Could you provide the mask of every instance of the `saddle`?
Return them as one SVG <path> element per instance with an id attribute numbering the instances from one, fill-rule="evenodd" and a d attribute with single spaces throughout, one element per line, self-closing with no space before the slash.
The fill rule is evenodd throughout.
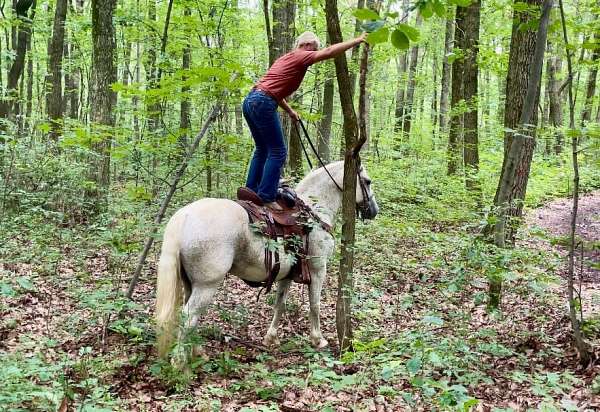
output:
<path id="1" fill-rule="evenodd" d="M 331 234 L 332 228 L 318 217 L 295 193 L 290 187 L 283 185 L 278 190 L 277 202 L 283 210 L 275 210 L 265 206 L 261 198 L 253 191 L 245 187 L 240 187 L 237 192 L 237 203 L 245 209 L 248 214 L 251 225 L 259 231 L 266 238 L 277 242 L 282 239 L 285 252 L 294 256 L 294 263 L 287 277 L 298 283 L 310 284 L 311 276 L 308 262 L 309 234 L 316 223 Z M 269 242 L 265 242 L 265 250 L 264 261 L 267 278 L 266 282 L 255 282 L 244 280 L 251 287 L 265 287 L 268 293 L 280 271 L 280 258 L 278 250 L 269 246 Z"/>

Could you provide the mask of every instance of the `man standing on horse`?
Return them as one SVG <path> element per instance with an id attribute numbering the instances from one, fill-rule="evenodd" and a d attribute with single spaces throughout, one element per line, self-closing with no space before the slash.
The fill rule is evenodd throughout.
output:
<path id="1" fill-rule="evenodd" d="M 295 49 L 276 60 L 267 72 L 252 89 L 243 102 L 243 114 L 248 124 L 255 143 L 255 149 L 247 178 L 246 187 L 255 192 L 265 204 L 273 209 L 280 210 L 280 206 L 275 202 L 280 176 L 287 154 L 284 138 L 277 110 L 278 105 L 282 107 L 294 121 L 299 121 L 299 114 L 290 107 L 285 98 L 297 90 L 301 83 L 309 66 L 315 63 L 335 57 L 365 40 L 366 34 L 350 40 L 319 50 L 320 41 L 313 32 L 305 32 L 297 38 Z"/>

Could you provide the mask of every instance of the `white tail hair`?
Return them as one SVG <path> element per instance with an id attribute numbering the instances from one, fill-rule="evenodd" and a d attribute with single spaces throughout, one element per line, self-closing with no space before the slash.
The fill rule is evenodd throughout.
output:
<path id="1" fill-rule="evenodd" d="M 174 339 L 174 334 L 177 327 L 179 317 L 178 310 L 182 302 L 182 287 L 183 287 L 180 270 L 179 236 L 180 232 L 182 217 L 174 215 L 168 223 L 164 233 L 160 259 L 158 265 L 156 312 L 155 311 L 157 343 L 158 353 L 161 358 L 166 356 Z"/>

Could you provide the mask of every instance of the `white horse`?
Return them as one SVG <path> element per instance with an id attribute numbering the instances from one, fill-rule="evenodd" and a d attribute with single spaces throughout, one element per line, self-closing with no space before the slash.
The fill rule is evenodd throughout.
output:
<path id="1" fill-rule="evenodd" d="M 210 304 L 218 288 L 227 273 L 249 281 L 262 282 L 267 278 L 264 262 L 265 238 L 252 230 L 247 212 L 236 202 L 226 199 L 204 198 L 179 209 L 171 218 L 166 226 L 158 268 L 156 317 L 159 355 L 164 357 L 169 351 L 178 323 L 178 307 L 184 302 L 183 317 L 186 323 L 179 335 L 180 339 L 197 326 L 200 317 Z M 342 186 L 344 164 L 342 160 L 309 173 L 297 186 L 296 193 L 326 224 L 333 225 L 342 203 L 342 192 L 337 188 Z M 311 282 L 309 287 L 310 319 L 310 342 L 318 349 L 328 344 L 321 334 L 319 314 L 321 290 L 326 276 L 326 264 L 334 249 L 334 238 L 317 224 L 309 235 L 309 266 L 311 274 Z M 277 277 L 278 285 L 273 318 L 264 340 L 265 345 L 278 345 L 277 329 L 280 318 L 285 308 L 285 303 L 291 280 L 285 279 L 292 265 L 292 258 L 281 251 L 281 267 Z M 361 165 L 357 177 L 356 203 L 363 219 L 374 219 L 379 209 L 371 188 L 371 180 Z"/>

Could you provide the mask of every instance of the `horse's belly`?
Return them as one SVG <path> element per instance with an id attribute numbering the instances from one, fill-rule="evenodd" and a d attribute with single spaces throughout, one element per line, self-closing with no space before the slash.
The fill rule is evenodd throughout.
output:
<path id="1" fill-rule="evenodd" d="M 260 247 L 260 250 L 249 251 L 250 253 L 244 254 L 235 260 L 230 271 L 230 274 L 249 281 L 256 282 L 263 282 L 267 280 L 267 274 L 264 259 L 264 249 Z M 276 280 L 284 279 L 288 274 L 293 264 L 293 260 L 291 256 L 283 253 L 281 250 L 279 254 L 280 260 L 280 269 Z M 275 263 L 275 257 L 273 254 L 273 263 Z"/>

